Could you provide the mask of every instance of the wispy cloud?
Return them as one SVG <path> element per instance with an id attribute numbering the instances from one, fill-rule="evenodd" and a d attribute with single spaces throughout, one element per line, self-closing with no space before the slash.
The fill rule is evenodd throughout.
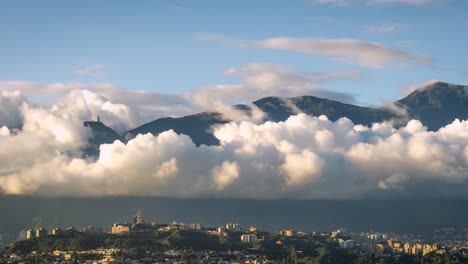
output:
<path id="1" fill-rule="evenodd" d="M 332 17 L 306 17 L 305 20 L 307 21 L 311 21 L 315 23 L 332 24 L 334 24 L 338 22 L 338 20 L 336 18 Z"/>
<path id="2" fill-rule="evenodd" d="M 342 38 L 338 39 L 324 38 L 301 38 L 279 37 L 260 40 L 239 40 L 227 38 L 221 35 L 204 34 L 195 36 L 200 40 L 212 42 L 228 46 L 240 48 L 256 48 L 292 51 L 306 54 L 330 57 L 337 60 L 355 64 L 368 68 L 381 68 L 391 66 L 401 67 L 416 64 L 431 64 L 432 60 L 429 56 L 412 54 L 404 51 L 392 48 L 380 43 L 364 41 L 363 40 Z"/>
<path id="3" fill-rule="evenodd" d="M 81 69 L 75 70 L 74 73 L 75 75 L 82 76 L 90 76 L 96 78 L 101 78 L 105 77 L 106 73 L 105 70 L 107 67 L 107 65 L 103 64 L 94 64 Z"/>
<path id="4" fill-rule="evenodd" d="M 413 47 L 418 46 L 418 42 L 413 40 L 400 40 L 395 43 L 396 46 L 403 48 Z"/>
<path id="5" fill-rule="evenodd" d="M 408 26 L 407 24 L 395 23 L 390 23 L 386 24 L 369 26 L 365 27 L 363 31 L 364 33 L 373 34 L 380 34 L 394 32 L 401 29 L 407 28 Z"/>
<path id="6" fill-rule="evenodd" d="M 168 10 L 169 9 L 177 11 L 181 11 L 186 12 L 191 10 L 190 8 L 183 6 L 175 4 L 172 4 L 168 6 Z"/>

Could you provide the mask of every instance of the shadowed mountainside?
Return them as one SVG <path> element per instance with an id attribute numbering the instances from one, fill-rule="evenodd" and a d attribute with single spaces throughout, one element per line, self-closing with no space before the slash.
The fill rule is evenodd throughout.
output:
<path id="1" fill-rule="evenodd" d="M 437 82 L 416 90 L 404 98 L 394 103 L 407 109 L 409 119 L 421 120 L 430 130 L 436 130 L 452 122 L 457 118 L 463 120 L 468 119 L 468 86 L 462 86 L 439 82 Z"/>

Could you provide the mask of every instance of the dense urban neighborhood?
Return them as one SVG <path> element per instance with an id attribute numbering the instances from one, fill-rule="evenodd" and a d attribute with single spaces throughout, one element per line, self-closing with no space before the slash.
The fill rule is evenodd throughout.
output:
<path id="1" fill-rule="evenodd" d="M 468 228 L 457 230 L 453 228 L 436 229 L 432 233 L 416 234 L 401 234 L 373 232 L 352 232 L 342 229 L 329 232 L 314 231 L 306 232 L 288 229 L 275 232 L 263 230 L 253 226 L 245 227 L 235 222 L 216 227 L 205 227 L 198 223 L 176 223 L 162 224 L 152 221 L 144 222 L 142 212 L 138 210 L 131 223 L 115 223 L 108 229 L 90 226 L 79 229 L 72 227 L 47 229 L 39 228 L 22 231 L 16 241 L 5 245 L 0 252 L 0 263 L 468 263 Z"/>

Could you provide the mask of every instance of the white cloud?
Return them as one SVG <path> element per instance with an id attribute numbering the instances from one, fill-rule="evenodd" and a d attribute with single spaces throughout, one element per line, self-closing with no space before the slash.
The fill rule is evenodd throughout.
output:
<path id="1" fill-rule="evenodd" d="M 95 84 L 71 83 L 55 83 L 47 84 L 19 81 L 0 81 L 0 89 L 6 92 L 15 92 L 19 91 L 23 94 L 37 98 L 42 100 L 33 102 L 47 107 L 52 107 L 55 103 L 60 103 L 57 98 L 63 99 L 67 97 L 69 101 L 73 101 L 76 95 L 78 100 L 86 104 L 93 108 L 92 114 L 88 115 L 87 118 L 96 119 L 99 114 L 105 123 L 110 123 L 116 120 L 106 120 L 107 115 L 122 115 L 123 119 L 115 128 L 119 130 L 123 129 L 122 123 L 129 128 L 151 121 L 157 118 L 171 116 L 179 116 L 191 114 L 197 111 L 196 107 L 182 95 L 178 94 L 161 94 L 150 92 L 127 90 L 116 85 L 107 83 Z M 66 102 L 60 104 L 62 107 L 66 107 Z M 75 91 L 82 91 L 77 94 L 71 95 L 69 93 L 78 93 Z"/>
<path id="2" fill-rule="evenodd" d="M 401 29 L 408 27 L 409 26 L 405 24 L 395 23 L 388 23 L 390 24 L 385 24 L 374 26 L 369 26 L 365 27 L 364 31 L 365 33 L 374 34 L 380 34 L 394 32 Z"/>
<path id="3" fill-rule="evenodd" d="M 180 5 L 174 4 L 170 4 L 172 5 L 168 5 L 168 9 L 169 9 L 182 12 L 186 12 L 191 11 L 191 9 L 187 7 Z"/>
<path id="4" fill-rule="evenodd" d="M 242 48 L 257 48 L 292 51 L 313 55 L 318 55 L 332 58 L 344 62 L 356 64 L 362 67 L 370 68 L 397 67 L 407 66 L 417 64 L 429 64 L 433 62 L 429 56 L 412 54 L 407 52 L 389 47 L 379 43 L 360 40 L 343 38 L 339 39 L 325 38 L 301 38 L 277 37 L 254 41 L 226 39 L 224 36 L 204 34 L 196 36 L 198 39 L 217 43 L 224 45 Z"/>
<path id="5" fill-rule="evenodd" d="M 8 136 L 10 135 L 10 131 L 7 126 L 2 126 L 0 129 L 0 136 Z"/>
<path id="6" fill-rule="evenodd" d="M 320 88 L 320 84 L 326 82 L 340 80 L 358 80 L 364 77 L 362 74 L 356 71 L 335 71 L 322 73 L 304 72 L 300 72 L 293 68 L 281 65 L 267 64 L 250 64 L 243 67 L 227 69 L 223 74 L 237 77 L 242 83 L 238 85 L 219 85 L 201 88 L 193 90 L 185 95 L 188 101 L 192 102 L 198 107 L 204 111 L 211 111 L 215 110 L 222 113 L 228 120 L 249 120 L 258 121 L 263 119 L 263 113 L 253 105 L 249 105 L 254 109 L 253 116 L 249 116 L 231 106 L 242 102 L 248 103 L 267 96 L 292 97 L 306 95 L 312 95 L 320 97 L 348 103 L 355 103 L 354 96 L 346 93 L 336 92 Z"/>
<path id="7" fill-rule="evenodd" d="M 216 166 L 212 171 L 213 179 L 217 190 L 222 190 L 233 183 L 239 176 L 239 165 L 235 162 L 224 161 L 221 166 Z"/>
<path id="8" fill-rule="evenodd" d="M 96 78 L 101 78 L 105 77 L 106 73 L 105 71 L 107 67 L 107 65 L 101 64 L 94 64 L 81 69 L 75 70 L 74 73 L 75 75 L 82 76 L 90 76 Z"/>
<path id="9" fill-rule="evenodd" d="M 229 69 L 224 72 L 227 75 L 233 75 L 238 77 L 244 84 L 264 89 L 273 89 L 283 87 L 295 87 L 299 89 L 301 88 L 310 87 L 322 82 L 338 80 L 357 80 L 362 78 L 363 76 L 360 72 L 354 71 L 340 71 L 320 73 L 300 72 L 293 68 L 281 65 L 269 64 L 250 64 L 239 69 L 233 68 Z"/>
<path id="10" fill-rule="evenodd" d="M 314 153 L 306 149 L 302 153 L 296 154 L 287 154 L 285 157 L 285 161 L 281 168 L 287 175 L 286 181 L 288 185 L 299 186 L 312 182 L 321 175 L 322 171 L 323 163 L 324 163 L 322 159 Z"/>
<path id="11" fill-rule="evenodd" d="M 415 55 L 399 50 L 390 48 L 382 44 L 352 39 L 307 39 L 287 38 L 281 37 L 263 40 L 258 42 L 258 46 L 263 48 L 285 50 L 290 50 L 303 53 L 326 56 L 334 58 L 338 60 L 355 63 L 363 67 L 374 68 L 381 68 L 385 66 L 397 65 L 420 64 L 427 64 L 432 60 L 428 57 L 420 55 Z"/>

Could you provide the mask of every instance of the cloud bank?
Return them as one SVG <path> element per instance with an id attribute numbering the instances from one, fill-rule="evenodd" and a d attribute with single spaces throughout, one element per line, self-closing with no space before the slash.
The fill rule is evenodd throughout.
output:
<path id="1" fill-rule="evenodd" d="M 0 194 L 26 194 L 52 196 L 73 195 L 80 196 L 133 195 L 181 197 L 227 197 L 265 199 L 288 198 L 308 199 L 313 198 L 336 199 L 363 198 L 378 195 L 388 196 L 431 197 L 442 195 L 466 197 L 466 193 L 452 192 L 450 186 L 468 185 L 468 121 L 457 120 L 435 132 L 428 132 L 419 121 L 411 121 L 404 127 L 395 130 L 389 123 L 377 123 L 370 127 L 355 125 L 345 117 L 333 123 L 324 116 L 316 117 L 299 114 L 283 122 L 257 124 L 249 121 L 233 122 L 215 127 L 214 132 L 221 145 L 196 147 L 188 137 L 167 130 L 156 137 L 150 134 L 139 135 L 125 144 L 119 141 L 100 146 L 100 155 L 95 161 L 81 158 L 80 151 L 86 143 L 90 132 L 82 124 L 83 119 L 98 114 L 106 114 L 115 119 L 115 124 L 129 124 L 131 119 L 124 105 L 115 105 L 88 91 L 77 90 L 71 93 L 49 108 L 35 106 L 19 93 L 3 93 L 0 100 L 11 102 L 6 110 L 12 116 L 19 116 L 19 120 L 4 117 L 0 121 Z M 21 131 L 8 126 L 21 123 Z"/>

